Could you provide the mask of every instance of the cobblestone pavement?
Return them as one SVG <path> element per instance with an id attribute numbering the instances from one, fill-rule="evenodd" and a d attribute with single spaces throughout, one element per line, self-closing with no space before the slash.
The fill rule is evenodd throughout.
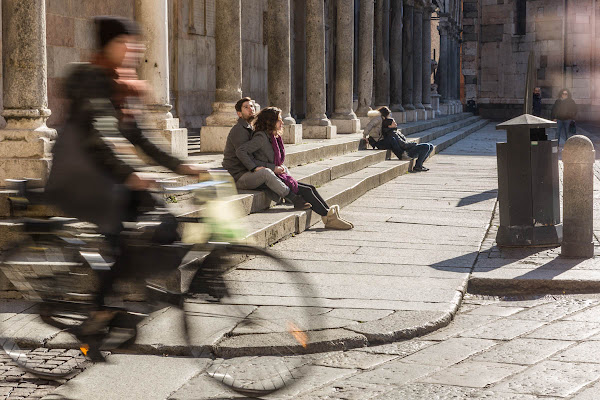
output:
<path id="1" fill-rule="evenodd" d="M 504 299 L 468 295 L 454 321 L 447 327 L 425 336 L 407 341 L 355 350 L 325 354 L 316 364 L 323 366 L 318 378 L 305 385 L 307 391 L 298 396 L 276 398 L 295 398 L 299 400 L 342 399 L 346 400 L 391 399 L 484 399 L 493 400 L 524 399 L 600 399 L 600 299 L 596 296 L 550 296 L 534 299 Z"/>
<path id="2" fill-rule="evenodd" d="M 40 399 L 47 395 L 66 382 L 66 380 L 62 380 L 54 381 L 41 379 L 21 369 L 4 353 L 0 351 L 0 399 L 10 400 L 17 399 Z"/>

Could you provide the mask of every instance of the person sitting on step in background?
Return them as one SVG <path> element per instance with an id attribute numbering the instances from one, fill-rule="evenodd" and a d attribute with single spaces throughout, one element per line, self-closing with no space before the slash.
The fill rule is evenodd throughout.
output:
<path id="1" fill-rule="evenodd" d="M 288 168 L 284 165 L 285 157 L 285 149 L 281 135 L 283 130 L 283 122 L 280 109 L 275 107 L 267 107 L 259 112 L 254 123 L 255 132 L 250 141 L 240 146 L 236 153 L 238 157 L 248 170 L 252 171 L 259 165 L 263 165 L 272 170 L 290 191 L 309 203 L 313 211 L 322 216 L 323 222 L 328 229 L 348 230 L 354 228 L 353 224 L 339 217 L 339 205 L 328 206 L 326 202 L 320 195 L 314 186 L 298 182 L 289 174 Z"/>
<path id="2" fill-rule="evenodd" d="M 412 158 L 417 158 L 415 165 L 412 172 L 428 171 L 429 169 L 423 166 L 424 161 L 427 159 L 433 150 L 434 146 L 429 143 L 416 143 L 408 141 L 406 137 L 397 129 L 397 123 L 392 117 L 390 109 L 384 106 L 378 109 L 381 115 L 382 120 L 381 125 L 381 134 L 380 139 L 376 142 L 374 147 L 381 149 L 392 150 L 399 160 L 405 150 L 407 155 Z"/>
<path id="3" fill-rule="evenodd" d="M 295 195 L 275 174 L 272 168 L 269 168 L 267 164 L 255 160 L 253 170 L 248 170 L 236 154 L 240 146 L 248 142 L 251 138 L 254 131 L 251 124 L 255 117 L 255 109 L 253 101 L 250 97 L 244 97 L 235 104 L 236 111 L 239 118 L 237 124 L 230 130 L 226 142 L 222 164 L 225 169 L 231 174 L 235 181 L 238 189 L 254 190 L 266 187 L 271 190 L 267 193 L 272 195 L 271 191 L 275 193 L 273 200 L 277 201 L 281 198 L 285 198 L 294 204 L 294 207 L 298 209 L 306 209 L 310 206 L 298 196 Z"/>

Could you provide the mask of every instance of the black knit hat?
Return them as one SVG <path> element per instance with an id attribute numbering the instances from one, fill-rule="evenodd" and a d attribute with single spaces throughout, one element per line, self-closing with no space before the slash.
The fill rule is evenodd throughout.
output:
<path id="1" fill-rule="evenodd" d="M 122 17 L 114 16 L 99 16 L 94 18 L 94 22 L 96 27 L 98 43 L 98 47 L 101 48 L 105 47 L 111 40 L 120 35 L 136 35 L 140 33 L 138 25 L 133 21 Z"/>

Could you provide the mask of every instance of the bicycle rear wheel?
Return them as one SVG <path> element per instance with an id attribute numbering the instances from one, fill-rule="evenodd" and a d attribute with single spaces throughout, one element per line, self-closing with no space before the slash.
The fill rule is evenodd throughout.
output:
<path id="1" fill-rule="evenodd" d="M 311 372 L 311 357 L 318 334 L 315 330 L 325 328 L 322 315 L 328 311 L 320 307 L 306 274 L 299 271 L 287 261 L 276 257 L 264 250 L 252 247 L 231 245 L 214 250 L 208 255 L 192 281 L 190 288 L 191 295 L 183 304 L 189 344 L 194 356 L 213 359 L 205 372 L 228 387 L 242 394 L 252 396 L 262 396 L 292 385 Z"/>
<path id="2" fill-rule="evenodd" d="M 4 253 L 0 264 L 0 268 L 4 274 L 25 299 L 33 302 L 36 306 L 31 309 L 36 314 L 26 315 L 19 321 L 9 320 L 0 326 L 0 344 L 8 356 L 22 369 L 42 377 L 53 379 L 61 378 L 83 370 L 88 364 L 85 355 L 86 347 L 72 349 L 52 349 L 45 347 L 36 347 L 36 343 L 28 339 L 27 333 L 43 327 L 44 323 L 54 326 L 64 335 L 76 329 L 88 318 L 89 302 L 94 297 L 84 289 L 94 286 L 93 271 L 84 264 L 74 251 L 53 240 L 35 241 L 27 239 L 15 245 Z M 72 344 L 77 340 L 67 340 Z"/>

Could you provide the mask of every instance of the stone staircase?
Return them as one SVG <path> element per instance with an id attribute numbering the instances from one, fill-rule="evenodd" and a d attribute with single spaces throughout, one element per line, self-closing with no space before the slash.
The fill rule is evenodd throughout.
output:
<path id="1" fill-rule="evenodd" d="M 332 139 L 304 139 L 301 144 L 286 146 L 286 163 L 292 175 L 301 182 L 308 183 L 318 187 L 321 195 L 330 204 L 338 204 L 343 207 L 356 200 L 368 191 L 389 181 L 411 170 L 414 160 L 408 159 L 398 160 L 394 158 L 386 161 L 386 150 L 371 150 L 357 151 L 362 134 L 339 135 Z M 266 247 L 294 234 L 298 234 L 320 221 L 320 216 L 310 210 L 298 211 L 289 206 L 276 205 L 261 191 L 243 191 L 228 199 L 242 209 L 245 216 L 239 221 L 248 233 L 243 242 L 250 244 Z M 483 127 L 488 122 L 467 112 L 430 120 L 403 124 L 399 127 L 409 140 L 417 143 L 430 142 L 435 146 L 432 156 Z M 198 216 L 202 210 L 193 205 L 185 193 L 175 194 L 176 202 L 169 205 L 175 214 L 185 216 Z M 204 254 L 192 253 L 186 261 L 188 266 L 179 269 L 180 274 L 167 286 L 185 286 Z M 192 178 L 176 176 L 159 167 L 148 167 L 145 171 L 173 181 L 169 185 L 181 185 L 192 183 Z M 221 168 L 222 154 L 201 154 L 190 156 L 188 161 L 205 164 L 212 168 Z M 15 237 L 15 223 L 9 220 L 0 221 L 0 243 Z M 0 291 L 7 289 L 4 281 L 0 278 Z M 0 197 L 0 204 L 7 202 Z"/>

